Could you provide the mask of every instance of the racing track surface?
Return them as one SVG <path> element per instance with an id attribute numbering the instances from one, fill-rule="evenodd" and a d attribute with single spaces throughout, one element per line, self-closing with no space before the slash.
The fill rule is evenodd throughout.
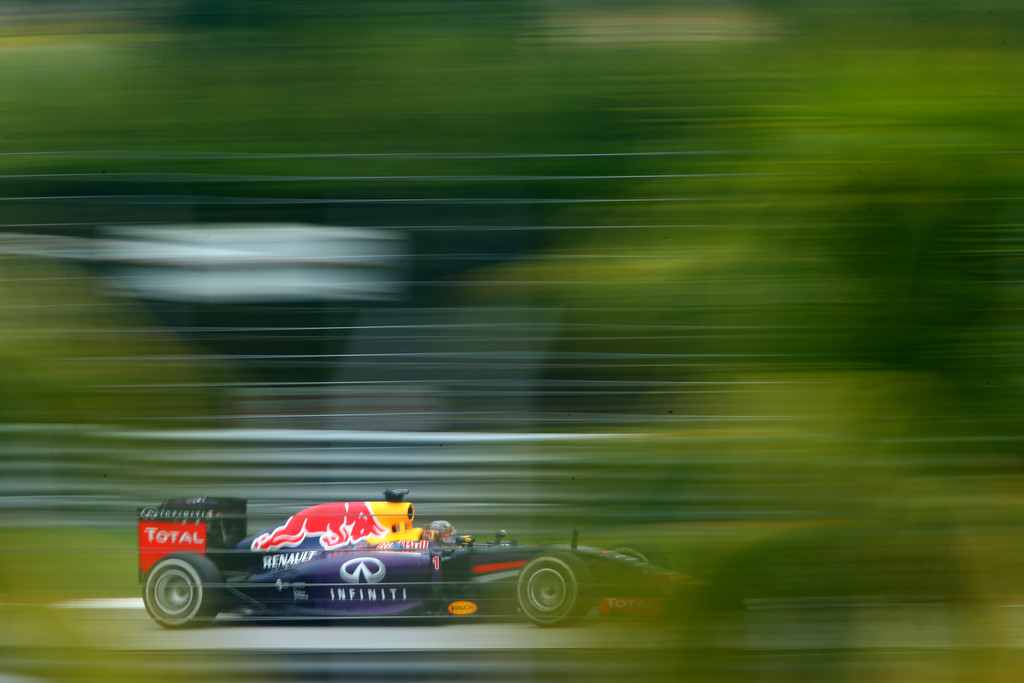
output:
<path id="1" fill-rule="evenodd" d="M 282 681 L 358 680 L 363 681 L 608 681 L 751 680 L 778 681 L 863 680 L 952 681 L 981 662 L 997 660 L 1002 667 L 1024 672 L 1024 605 L 1001 605 L 986 609 L 987 628 L 979 628 L 981 614 L 950 605 L 863 605 L 851 610 L 761 606 L 747 611 L 703 644 L 687 642 L 665 622 L 591 617 L 573 628 L 543 629 L 519 621 L 445 618 L 440 620 L 388 621 L 343 620 L 274 622 L 221 617 L 209 628 L 169 632 L 151 622 L 136 600 L 101 609 L 94 605 L 13 607 L 0 605 L 0 681 L 30 679 L 51 660 L 58 660 L 64 674 L 46 673 L 50 680 L 135 680 L 142 673 L 151 680 Z M 60 632 L 80 634 L 77 651 L 55 642 L 48 650 L 14 625 L 12 610 L 26 610 L 61 621 Z"/>
<path id="2" fill-rule="evenodd" d="M 55 648 L 50 656 L 67 658 L 68 679 L 81 680 L 118 676 L 128 681 L 141 670 L 154 678 L 176 680 L 304 681 L 309 680 L 386 680 L 455 681 L 474 680 L 515 681 L 563 679 L 567 672 L 596 667 L 613 680 L 624 680 L 637 672 L 637 661 L 656 657 L 659 650 L 669 646 L 668 631 L 656 623 L 591 617 L 573 628 L 542 629 L 521 621 L 474 618 L 421 618 L 407 621 L 350 619 L 313 621 L 272 621 L 220 616 L 210 627 L 167 631 L 151 621 L 137 600 L 112 606 L 81 604 L 31 608 L 59 615 L 65 629 L 88 636 L 81 654 Z M 30 660 L 18 661 L 18 653 L 33 652 L 39 657 L 39 644 L 26 636 L 22 644 L 15 629 L 0 647 L 0 660 L 17 675 L 31 675 L 41 664 Z M 91 677 L 87 669 L 70 660 L 76 657 L 105 660 L 100 674 Z M 0 666 L 0 681 L 6 680 Z"/>
<path id="3" fill-rule="evenodd" d="M 661 649 L 671 645 L 667 630 L 654 623 L 635 619 L 601 618 L 593 616 L 571 627 L 548 629 L 512 618 L 434 617 L 375 619 L 350 618 L 315 620 L 278 619 L 257 619 L 223 614 L 209 627 L 175 630 L 164 629 L 150 620 L 139 599 L 109 607 L 90 608 L 87 602 L 59 605 L 52 609 L 60 609 L 108 647 L 120 651 L 216 651 L 220 650 L 365 652 L 369 650 L 394 652 L 400 650 L 435 651 L 455 647 L 462 651 L 573 649 L 607 649 L 621 646 L 627 629 L 630 640 L 639 640 L 641 649 Z"/>

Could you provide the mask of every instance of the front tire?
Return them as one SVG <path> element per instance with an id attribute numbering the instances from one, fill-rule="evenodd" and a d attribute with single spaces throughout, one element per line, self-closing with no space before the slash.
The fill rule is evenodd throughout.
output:
<path id="1" fill-rule="evenodd" d="M 526 565 L 520 574 L 517 584 L 518 603 L 522 613 L 537 625 L 542 626 L 568 625 L 585 616 L 592 606 L 588 583 L 591 575 L 585 564 L 576 556 L 566 553 L 553 553 L 537 556 Z"/>
<path id="2" fill-rule="evenodd" d="M 188 553 L 176 553 L 161 559 L 151 569 L 146 577 L 143 596 L 147 612 L 157 623 L 166 628 L 181 628 L 209 623 L 217 614 L 221 605 L 220 585 L 223 581 L 220 571 L 208 557 Z"/>

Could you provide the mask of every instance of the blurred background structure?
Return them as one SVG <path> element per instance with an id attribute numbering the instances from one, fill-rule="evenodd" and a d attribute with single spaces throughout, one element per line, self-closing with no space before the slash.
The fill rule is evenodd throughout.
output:
<path id="1" fill-rule="evenodd" d="M 1024 643 L 1021 597 L 1022 296 L 1024 129 L 1024 7 L 1010 0 L 819 3 L 802 0 L 448 1 L 12 0 L 0 8 L 0 616 L 0 636 L 19 622 L 20 645 L 0 646 L 0 676 L 103 679 L 185 675 L 171 663 L 156 673 L 97 646 L 64 611 L 19 611 L 72 598 L 136 596 L 133 539 L 135 506 L 181 495 L 245 495 L 256 519 L 271 519 L 317 501 L 371 496 L 387 485 L 409 486 L 420 511 L 481 534 L 506 525 L 524 540 L 559 539 L 577 525 L 587 540 L 639 534 L 665 547 L 675 567 L 702 582 L 665 626 L 671 644 L 652 648 L 623 630 L 618 656 L 653 680 L 1019 680 Z M 558 656 L 524 647 L 516 654 L 536 666 L 506 674 L 546 680 L 569 670 L 610 681 L 623 672 L 584 650 Z M 54 628 L 69 636 L 58 658 L 46 647 Z M 443 660 L 431 664 L 438 678 L 453 675 Z"/>

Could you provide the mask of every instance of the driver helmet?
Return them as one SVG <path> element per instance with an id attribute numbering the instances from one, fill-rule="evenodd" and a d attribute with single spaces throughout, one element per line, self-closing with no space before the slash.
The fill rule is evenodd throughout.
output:
<path id="1" fill-rule="evenodd" d="M 434 541 L 438 543 L 455 543 L 455 527 L 449 522 L 440 520 L 431 522 L 424 527 L 424 531 L 423 538 L 429 541 Z"/>

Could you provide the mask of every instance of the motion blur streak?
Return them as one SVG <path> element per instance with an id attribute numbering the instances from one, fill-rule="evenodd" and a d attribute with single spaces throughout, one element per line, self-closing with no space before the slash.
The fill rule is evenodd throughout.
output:
<path id="1" fill-rule="evenodd" d="M 805 0 L 586 0 L 347 2 L 244 0 L 8 0 L 0 9 L 0 412 L 0 678 L 122 680 L 333 677 L 372 670 L 366 652 L 272 654 L 228 628 L 204 632 L 205 643 L 235 655 L 202 659 L 137 614 L 43 607 L 72 599 L 137 597 L 134 508 L 180 495 L 248 497 L 252 531 L 319 502 L 372 499 L 385 486 L 410 487 L 420 520 L 443 519 L 483 538 L 504 527 L 518 539 L 605 544 L 635 536 L 657 543 L 694 582 L 652 642 L 628 620 L 610 620 L 588 646 L 567 635 L 556 653 L 515 630 L 480 628 L 472 657 L 451 646 L 414 652 L 423 632 L 380 638 L 395 677 L 420 662 L 424 678 L 473 680 L 623 677 L 671 681 L 996 681 L 1021 679 L 1020 570 L 1024 272 L 1023 6 L 1009 0 L 822 3 Z M 145 658 L 163 645 L 186 655 Z M 294 653 L 302 635 L 279 631 Z M 116 647 L 137 636 L 132 657 Z"/>

